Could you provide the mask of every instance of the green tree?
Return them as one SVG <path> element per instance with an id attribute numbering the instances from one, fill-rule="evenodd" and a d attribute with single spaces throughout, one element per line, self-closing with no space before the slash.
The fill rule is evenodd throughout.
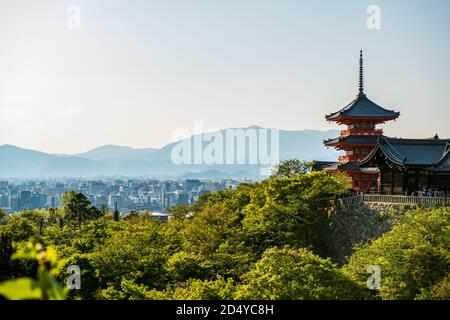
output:
<path id="1" fill-rule="evenodd" d="M 246 299 L 255 300 L 264 299 L 275 300 L 279 299 L 286 300 L 305 300 L 328 299 L 359 299 L 364 297 L 364 293 L 363 289 L 350 279 L 340 272 L 336 265 L 325 259 L 320 258 L 309 251 L 305 249 L 294 249 L 285 247 L 283 248 L 271 248 L 265 251 L 262 257 L 243 278 L 245 283 L 238 289 L 236 297 L 239 299 Z"/>
<path id="2" fill-rule="evenodd" d="M 297 175 L 305 174 L 311 171 L 312 166 L 314 162 L 301 161 L 297 159 L 290 159 L 283 161 L 274 168 L 272 175 L 272 177 L 284 178 L 288 178 Z"/>
<path id="3" fill-rule="evenodd" d="M 7 223 L 2 226 L 0 226 L 13 242 L 28 241 L 32 237 L 36 237 L 39 233 L 39 227 L 36 223 L 25 216 L 21 214 L 11 216 L 8 220 Z"/>
<path id="4" fill-rule="evenodd" d="M 242 233 L 247 245 L 260 249 L 260 253 L 271 246 L 278 246 L 291 245 L 312 248 L 316 254 L 324 255 L 328 252 L 326 238 L 329 231 L 329 225 L 330 221 L 329 212 L 333 199 L 347 192 L 350 187 L 348 179 L 339 175 L 331 176 L 324 172 L 314 172 L 306 175 L 299 175 L 288 178 L 273 178 L 261 185 L 251 195 L 251 202 L 242 209 L 244 218 L 242 222 Z"/>
<path id="5" fill-rule="evenodd" d="M 450 300 L 450 272 L 448 272 L 445 278 L 444 278 L 439 282 L 433 286 L 431 290 L 433 299 L 446 300 Z"/>
<path id="6" fill-rule="evenodd" d="M 146 220 L 145 218 L 140 220 L 121 221 L 118 223 L 111 223 L 115 229 L 111 236 L 107 237 L 102 245 L 98 246 L 92 254 L 90 262 L 98 276 L 99 284 L 100 288 L 105 289 L 111 286 L 115 289 L 120 289 L 122 279 L 133 279 L 136 284 L 144 285 L 151 289 L 159 289 L 164 288 L 167 281 L 167 276 L 164 269 L 168 254 L 164 247 L 165 240 L 160 234 L 160 224 L 150 219 Z"/>
<path id="7" fill-rule="evenodd" d="M 8 215 L 1 207 L 0 210 L 0 224 L 3 222 Z"/>
<path id="8" fill-rule="evenodd" d="M 167 209 L 167 212 L 172 215 L 173 218 L 178 219 L 183 219 L 189 216 L 190 215 L 190 211 L 188 206 L 181 204 L 174 206 Z"/>
<path id="9" fill-rule="evenodd" d="M 233 279 L 229 278 L 226 280 L 222 277 L 219 276 L 216 280 L 208 280 L 190 279 L 186 284 L 182 284 L 166 292 L 166 297 L 175 300 L 234 300 L 237 288 Z"/>
<path id="10" fill-rule="evenodd" d="M 62 207 L 64 214 L 65 220 L 69 221 L 73 221 L 77 223 L 79 228 L 81 228 L 82 223 L 88 220 L 98 218 L 102 213 L 96 208 L 91 206 L 89 199 L 83 194 L 72 190 L 64 193 L 62 197 Z"/>
<path id="11" fill-rule="evenodd" d="M 421 209 L 414 212 L 409 212 L 404 221 L 393 227 L 393 229 L 371 243 L 358 247 L 350 258 L 348 265 L 344 266 L 343 270 L 362 285 L 366 282 L 368 276 L 367 271 L 368 266 L 373 265 L 379 266 L 381 271 L 381 286 L 377 294 L 383 299 L 412 299 L 427 298 L 425 292 L 429 293 L 440 288 L 447 288 L 448 284 L 445 279 L 448 275 L 450 268 L 450 207 L 431 210 Z"/>
<path id="12" fill-rule="evenodd" d="M 183 282 L 189 279 L 194 278 L 199 279 L 208 277 L 208 273 L 206 269 L 202 265 L 203 261 L 202 257 L 196 254 L 190 254 L 183 251 L 180 251 L 171 256 L 168 260 L 166 265 L 166 269 L 168 273 L 168 276 L 176 282 Z"/>

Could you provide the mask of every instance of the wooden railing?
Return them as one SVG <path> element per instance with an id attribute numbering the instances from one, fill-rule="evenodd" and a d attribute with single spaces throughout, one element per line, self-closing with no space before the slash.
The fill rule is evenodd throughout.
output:
<path id="1" fill-rule="evenodd" d="M 407 204 L 421 206 L 450 206 L 450 197 L 437 197 L 415 196 L 388 195 L 377 194 L 363 194 L 339 199 L 339 203 L 342 205 L 354 205 L 364 203 L 375 203 L 398 204 Z"/>
<path id="2" fill-rule="evenodd" d="M 338 199 L 338 202 L 340 205 L 347 206 L 361 204 L 363 203 L 363 198 L 361 195 L 357 195 L 355 196 L 347 197 Z"/>

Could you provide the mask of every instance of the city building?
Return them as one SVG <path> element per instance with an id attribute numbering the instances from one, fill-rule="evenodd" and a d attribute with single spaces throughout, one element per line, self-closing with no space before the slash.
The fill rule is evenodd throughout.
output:
<path id="1" fill-rule="evenodd" d="M 178 204 L 191 205 L 201 194 L 222 189 L 231 184 L 237 186 L 238 181 L 219 181 L 190 179 L 189 181 L 181 180 L 157 180 L 153 179 L 147 180 L 143 179 L 123 180 L 115 179 L 93 180 L 73 179 L 49 180 L 5 181 L 1 183 L 0 198 L 0 207 L 9 213 L 15 213 L 25 210 L 52 208 L 60 207 L 62 194 L 69 190 L 74 190 L 87 196 L 92 205 L 100 209 L 105 205 L 110 212 L 115 209 L 116 203 L 120 213 L 124 215 L 129 212 L 142 212 L 146 211 L 157 212 L 164 212 L 169 208 Z"/>

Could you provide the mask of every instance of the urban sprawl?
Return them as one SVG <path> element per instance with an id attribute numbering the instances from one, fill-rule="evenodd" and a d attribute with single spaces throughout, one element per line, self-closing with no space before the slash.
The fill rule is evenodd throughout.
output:
<path id="1" fill-rule="evenodd" d="M 8 180 L 0 181 L 0 207 L 10 214 L 16 213 L 25 210 L 56 208 L 61 206 L 61 198 L 64 192 L 72 190 L 85 194 L 89 199 L 92 205 L 112 211 L 117 209 L 122 216 L 131 212 L 150 211 L 156 215 L 165 213 L 167 208 L 180 204 L 189 205 L 195 202 L 200 195 L 228 188 L 236 188 L 240 182 L 235 180 L 207 180 L 191 179 L 166 181 L 156 180 L 121 179 L 101 180 L 91 180 L 67 179 L 65 180 L 35 180 L 13 181 Z"/>

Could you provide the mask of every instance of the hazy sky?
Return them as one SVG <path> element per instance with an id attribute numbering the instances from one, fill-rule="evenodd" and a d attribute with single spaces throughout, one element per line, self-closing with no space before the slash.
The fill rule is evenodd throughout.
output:
<path id="1" fill-rule="evenodd" d="M 366 93 L 370 99 L 387 108 L 401 111 L 402 115 L 395 123 L 384 125 L 387 136 L 428 137 L 438 132 L 442 137 L 450 137 L 450 1 L 376 0 L 329 1 L 251 0 L 121 0 L 53 0 L 0 0 L 0 144 L 10 144 L 55 153 L 76 153 L 104 144 L 126 145 L 136 147 L 159 147 L 169 142 L 173 131 L 180 128 L 192 130 L 194 121 L 201 121 L 206 129 L 256 125 L 292 130 L 337 128 L 324 120 L 324 115 L 344 107 L 357 94 L 357 74 L 359 49 L 365 52 Z M 367 29 L 367 7 L 373 4 L 381 7 L 381 30 Z M 70 17 L 66 11 L 69 5 L 77 5 L 81 10 L 81 29 L 73 30 L 66 25 Z"/>

